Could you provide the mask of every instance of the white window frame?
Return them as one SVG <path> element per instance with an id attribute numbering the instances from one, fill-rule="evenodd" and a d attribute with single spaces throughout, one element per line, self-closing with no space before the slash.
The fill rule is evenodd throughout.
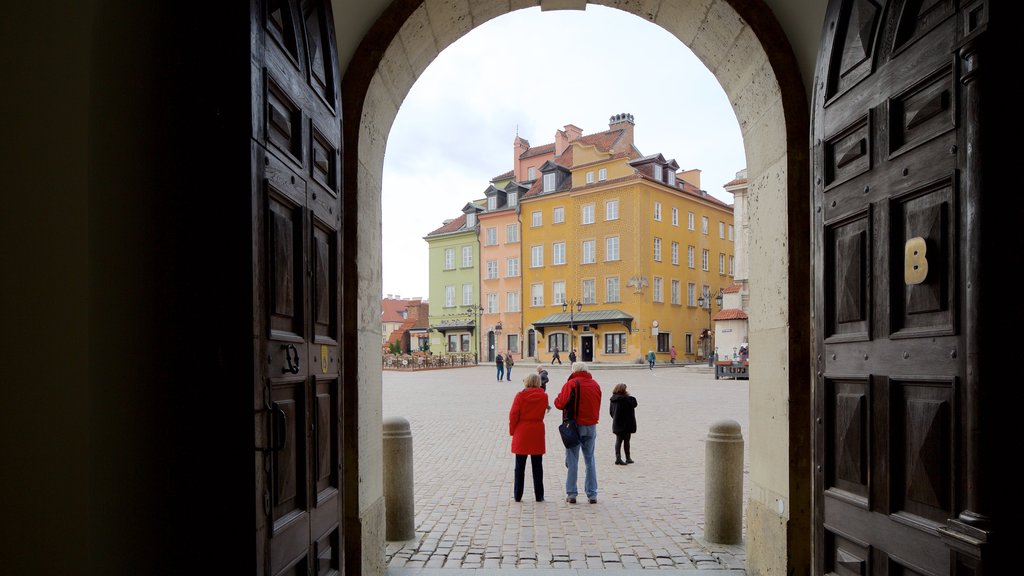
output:
<path id="1" fill-rule="evenodd" d="M 553 207 L 553 223 L 556 224 L 564 223 L 565 219 L 565 211 L 564 207 L 560 206 Z"/>
<path id="2" fill-rule="evenodd" d="M 662 259 L 662 239 L 658 237 L 654 237 L 653 253 L 653 257 L 655 261 L 660 262 Z"/>
<path id="3" fill-rule="evenodd" d="M 662 221 L 662 204 L 659 202 L 654 202 L 654 221 Z"/>
<path id="4" fill-rule="evenodd" d="M 552 282 L 552 305 L 559 306 L 566 301 L 566 285 L 565 281 L 560 280 Z"/>
<path id="5" fill-rule="evenodd" d="M 472 305 L 474 301 L 474 285 L 470 283 L 464 283 L 462 293 L 463 291 L 462 305 L 467 306 Z"/>
<path id="6" fill-rule="evenodd" d="M 507 194 L 507 207 L 512 208 L 518 205 L 518 192 L 511 192 Z"/>
<path id="7" fill-rule="evenodd" d="M 607 168 L 600 168 L 598 171 L 598 181 L 603 181 L 607 180 Z"/>
<path id="8" fill-rule="evenodd" d="M 531 285 L 531 306 L 535 307 L 544 306 L 544 296 L 543 283 L 535 283 Z"/>
<path id="9" fill-rule="evenodd" d="M 679 227 L 679 213 L 678 208 L 674 207 L 671 210 L 671 222 L 672 226 Z"/>
<path id="10" fill-rule="evenodd" d="M 687 247 L 687 260 L 688 268 L 693 269 L 695 266 L 695 247 L 691 245 Z"/>
<path id="11" fill-rule="evenodd" d="M 582 241 L 581 248 L 581 264 L 592 264 L 596 262 L 596 242 L 592 239 Z"/>
<path id="12" fill-rule="evenodd" d="M 556 187 L 556 180 L 557 176 L 555 172 L 550 172 L 543 174 L 543 192 L 553 192 Z"/>
<path id="13" fill-rule="evenodd" d="M 462 268 L 469 268 L 473 266 L 473 251 L 472 246 L 462 246 Z"/>
<path id="14" fill-rule="evenodd" d="M 585 176 L 585 180 L 586 184 L 592 184 L 594 181 L 594 172 L 592 171 L 587 171 Z"/>
<path id="15" fill-rule="evenodd" d="M 719 258 L 719 275 L 725 275 L 726 271 L 725 267 L 726 263 L 725 256 L 727 256 L 723 253 L 720 253 Z"/>
<path id="16" fill-rule="evenodd" d="M 472 228 L 476 226 L 476 213 L 466 213 L 466 229 Z"/>
<path id="17" fill-rule="evenodd" d="M 519 267 L 519 257 L 510 257 L 506 259 L 506 277 L 512 278 L 520 276 Z"/>
<path id="18" fill-rule="evenodd" d="M 729 257 L 729 275 L 731 276 L 735 276 L 735 258 L 732 254 Z"/>
<path id="19" fill-rule="evenodd" d="M 735 225 L 731 224 L 728 227 L 728 240 L 730 241 L 734 241 L 734 226 Z"/>
<path id="20" fill-rule="evenodd" d="M 593 278 L 581 280 L 581 286 L 582 300 L 584 304 L 596 304 L 596 284 Z"/>
<path id="21" fill-rule="evenodd" d="M 663 303 L 663 278 L 655 276 L 652 282 L 652 298 L 655 303 Z"/>
<path id="22" fill-rule="evenodd" d="M 654 179 L 659 180 L 657 181 L 662 181 L 663 177 L 663 167 L 658 164 L 653 165 L 653 171 Z"/>
<path id="23" fill-rule="evenodd" d="M 566 243 L 562 241 L 552 243 L 552 265 L 562 265 L 566 264 Z"/>
<path id="24" fill-rule="evenodd" d="M 679 243 L 674 240 L 671 244 L 671 264 L 678 266 L 679 264 Z"/>
<path id="25" fill-rule="evenodd" d="M 518 223 L 506 224 L 506 243 L 514 243 L 519 242 L 519 227 Z"/>
<path id="26" fill-rule="evenodd" d="M 609 200 L 605 202 L 605 206 L 606 212 L 605 217 L 605 221 L 618 220 L 619 216 L 619 203 L 617 199 L 615 200 Z"/>
<path id="27" fill-rule="evenodd" d="M 450 308 L 455 307 L 456 303 L 455 296 L 456 294 L 454 285 L 445 285 L 445 302 L 444 306 Z"/>
<path id="28" fill-rule="evenodd" d="M 581 225 L 594 224 L 595 220 L 595 205 L 591 203 L 592 204 L 585 204 L 581 206 Z"/>
<path id="29" fill-rule="evenodd" d="M 527 180 L 529 181 L 533 181 L 536 179 L 537 167 L 533 166 L 532 166 L 528 168 L 528 173 Z"/>
<path id="30" fill-rule="evenodd" d="M 725 223 L 720 221 L 719 224 L 719 233 L 720 239 L 725 239 Z"/>
<path id="31" fill-rule="evenodd" d="M 485 269 L 486 279 L 498 279 L 498 264 L 497 260 L 489 260 L 486 262 Z"/>
<path id="32" fill-rule="evenodd" d="M 618 261 L 620 258 L 620 252 L 619 237 L 617 236 L 606 237 L 605 256 L 605 261 Z"/>
<path id="33" fill-rule="evenodd" d="M 531 247 L 531 268 L 538 268 L 544 266 L 544 260 L 543 245 L 535 245 Z"/>
<path id="34" fill-rule="evenodd" d="M 701 217 L 702 229 L 702 234 L 704 235 L 708 235 L 709 231 L 709 220 L 707 216 L 703 216 Z"/>
<path id="35" fill-rule="evenodd" d="M 535 211 L 531 213 L 531 227 L 538 227 L 542 226 L 542 211 Z"/>
<path id="36" fill-rule="evenodd" d="M 673 279 L 671 282 L 670 292 L 671 304 L 676 305 L 680 305 L 680 293 L 681 285 L 679 280 Z"/>
<path id="37" fill-rule="evenodd" d="M 606 285 L 605 289 L 606 293 L 606 302 L 612 303 L 616 303 L 621 301 L 620 287 L 619 278 L 616 276 L 606 277 Z"/>
<path id="38" fill-rule="evenodd" d="M 688 230 L 695 230 L 695 216 L 694 212 L 688 212 Z"/>
<path id="39" fill-rule="evenodd" d="M 497 245 L 497 231 L 496 227 L 489 227 L 485 229 L 485 246 L 492 246 Z"/>
<path id="40" fill-rule="evenodd" d="M 455 247 L 449 247 L 444 249 L 444 270 L 455 270 Z"/>
<path id="41" fill-rule="evenodd" d="M 487 203 L 487 207 L 488 211 L 492 211 L 496 210 L 497 206 L 497 195 L 488 197 Z"/>
<path id="42" fill-rule="evenodd" d="M 487 305 L 486 309 L 488 314 L 496 314 L 500 312 L 498 304 L 498 293 L 487 293 Z"/>
<path id="43" fill-rule="evenodd" d="M 511 313 L 520 311 L 519 298 L 519 291 L 510 291 L 506 293 L 506 311 Z"/>
<path id="44" fill-rule="evenodd" d="M 709 251 L 705 248 L 702 252 L 702 270 L 706 272 L 709 271 Z"/>
<path id="45" fill-rule="evenodd" d="M 696 306 L 696 287 L 694 283 L 691 282 L 687 284 L 687 306 L 691 307 Z"/>

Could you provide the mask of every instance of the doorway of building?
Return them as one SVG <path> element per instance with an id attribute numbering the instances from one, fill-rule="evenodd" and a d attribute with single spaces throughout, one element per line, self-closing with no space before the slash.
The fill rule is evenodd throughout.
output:
<path id="1" fill-rule="evenodd" d="M 580 361 L 589 362 L 593 361 L 594 339 L 594 335 L 590 334 L 586 334 L 580 336 Z"/>

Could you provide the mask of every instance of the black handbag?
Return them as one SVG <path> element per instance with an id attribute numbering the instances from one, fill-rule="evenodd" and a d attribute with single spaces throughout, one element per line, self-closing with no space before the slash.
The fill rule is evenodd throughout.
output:
<path id="1" fill-rule="evenodd" d="M 558 427 L 559 432 L 563 443 L 566 448 L 574 448 L 580 444 L 580 437 L 577 423 L 575 419 L 578 413 L 579 397 L 579 386 L 577 381 L 575 386 L 571 392 L 568 404 L 574 407 L 571 415 L 563 412 L 563 421 Z"/>

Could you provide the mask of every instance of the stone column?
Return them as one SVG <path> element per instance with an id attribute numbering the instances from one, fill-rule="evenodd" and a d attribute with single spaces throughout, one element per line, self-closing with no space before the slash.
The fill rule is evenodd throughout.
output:
<path id="1" fill-rule="evenodd" d="M 384 493 L 386 513 L 386 540 L 391 541 L 412 540 L 415 536 L 414 497 L 412 437 L 408 420 L 400 417 L 394 417 L 383 420 L 383 461 Z"/>
<path id="2" fill-rule="evenodd" d="M 721 420 L 712 424 L 707 437 L 706 450 L 705 507 L 705 539 L 710 542 L 725 544 L 737 544 L 742 542 L 742 500 L 744 444 L 739 424 L 732 420 Z"/>

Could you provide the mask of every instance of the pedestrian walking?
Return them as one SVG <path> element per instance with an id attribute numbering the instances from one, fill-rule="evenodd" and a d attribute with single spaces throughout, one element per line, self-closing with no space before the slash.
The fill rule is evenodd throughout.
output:
<path id="1" fill-rule="evenodd" d="M 557 361 L 561 366 L 562 362 L 560 358 L 560 353 L 559 349 L 556 345 L 552 350 L 552 358 L 551 363 L 553 364 Z"/>
<path id="2" fill-rule="evenodd" d="M 545 451 L 545 425 L 543 420 L 548 408 L 548 397 L 545 391 L 540 388 L 540 375 L 531 372 L 524 379 L 524 388 L 515 396 L 509 414 L 509 433 L 512 438 L 511 451 L 515 456 L 514 481 L 513 497 L 516 502 L 520 502 L 524 491 L 526 459 L 528 455 L 531 462 L 535 499 L 538 503 L 544 501 L 543 470 L 543 455 Z"/>
<path id="3" fill-rule="evenodd" d="M 577 361 L 577 357 L 575 349 L 573 347 L 570 352 L 568 356 L 568 358 L 570 362 L 570 364 L 574 363 Z"/>
<path id="4" fill-rule="evenodd" d="M 615 465 L 627 465 L 635 462 L 631 459 L 630 442 L 631 435 L 635 433 L 637 428 L 635 413 L 638 401 L 628 392 L 627 387 L 624 383 L 618 383 L 613 389 L 610 399 L 609 413 L 612 418 L 612 431 L 616 437 L 615 446 Z M 620 457 L 624 448 L 625 460 Z"/>
<path id="5" fill-rule="evenodd" d="M 541 388 L 546 391 L 549 380 L 549 372 L 541 365 L 537 365 L 536 371 L 540 379 L 541 383 Z"/>
<path id="6" fill-rule="evenodd" d="M 673 344 L 670 349 L 670 364 L 674 364 L 677 357 L 677 351 L 675 345 Z"/>
<path id="7" fill-rule="evenodd" d="M 499 352 L 496 357 L 495 361 L 497 370 L 497 381 L 502 381 L 504 377 L 504 360 L 503 355 Z"/>
<path id="8" fill-rule="evenodd" d="M 653 350 L 649 350 L 646 358 L 649 365 L 649 369 L 653 370 L 656 360 L 656 356 Z"/>
<path id="9" fill-rule="evenodd" d="M 511 352 L 506 353 L 504 361 L 505 366 L 505 370 L 507 381 L 511 382 L 511 369 L 514 364 L 513 356 Z"/>
<path id="10" fill-rule="evenodd" d="M 586 468 L 584 486 L 584 490 L 591 504 L 597 503 L 598 483 L 594 451 L 597 433 L 597 426 L 600 414 L 602 393 L 600 386 L 592 376 L 584 362 L 577 362 L 572 365 L 572 372 L 566 382 L 562 387 L 554 402 L 556 408 L 563 411 L 563 418 L 572 418 L 576 421 L 580 438 L 580 443 L 571 448 L 566 448 L 566 461 L 567 471 L 565 485 L 566 501 L 571 504 L 575 504 L 578 496 L 578 485 L 577 481 L 580 452 L 582 452 Z M 578 413 L 567 415 L 566 410 L 571 412 L 578 396 Z"/>

